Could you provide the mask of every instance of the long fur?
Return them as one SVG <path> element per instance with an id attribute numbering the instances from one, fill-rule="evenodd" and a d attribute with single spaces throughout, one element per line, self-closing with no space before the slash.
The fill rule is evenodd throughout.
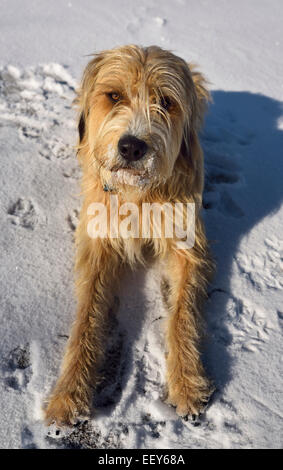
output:
<path id="1" fill-rule="evenodd" d="M 200 214 L 203 186 L 203 156 L 198 137 L 198 133 L 209 96 L 203 76 L 183 60 L 172 53 L 155 46 L 144 48 L 132 45 L 102 52 L 94 56 L 85 69 L 76 101 L 79 111 L 78 128 L 79 132 L 78 159 L 83 171 L 82 188 L 84 200 L 76 235 L 76 265 L 78 306 L 77 315 L 66 349 L 60 376 L 48 400 L 45 410 L 46 423 L 56 422 L 58 426 L 73 423 L 77 417 L 89 413 L 92 390 L 99 379 L 97 372 L 103 357 L 105 325 L 113 296 L 113 284 L 120 276 L 124 268 L 140 263 L 146 264 L 148 252 L 163 265 L 164 280 L 167 286 L 168 325 L 167 330 L 167 370 L 168 402 L 174 405 L 180 415 L 198 414 L 211 393 L 212 387 L 205 374 L 200 358 L 200 348 L 203 322 L 201 312 L 202 304 L 206 294 L 206 287 L 212 272 L 212 264 Z M 140 209 L 143 203 L 194 202 L 196 206 L 196 234 L 194 247 L 186 250 L 177 248 L 175 238 L 139 238 L 133 239 L 111 238 L 91 239 L 86 232 L 89 219 L 87 209 L 92 202 L 100 202 L 109 207 L 111 191 L 118 195 L 120 205 L 126 201 L 134 202 Z M 116 168 L 128 171 L 117 149 L 118 139 L 126 133 L 130 133 L 144 140 L 149 145 L 150 153 L 134 165 L 135 171 L 146 176 L 146 183 L 128 184 L 127 180 L 115 181 Z M 122 97 L 117 104 L 111 102 L 108 94 L 114 92 Z M 162 106 L 165 99 L 169 100 L 169 108 Z"/>

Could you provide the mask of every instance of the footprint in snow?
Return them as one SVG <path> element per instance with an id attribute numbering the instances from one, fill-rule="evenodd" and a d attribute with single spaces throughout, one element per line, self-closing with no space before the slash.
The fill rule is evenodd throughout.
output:
<path id="1" fill-rule="evenodd" d="M 27 345 L 17 347 L 10 352 L 8 356 L 4 361 L 3 367 L 4 381 L 7 387 L 12 388 L 17 391 L 23 391 L 27 386 L 31 379 L 32 373 L 30 350 L 29 344 L 25 344 Z"/>
<path id="2" fill-rule="evenodd" d="M 36 444 L 33 442 L 34 436 L 33 432 L 26 426 L 23 427 L 21 434 L 22 448 L 27 449 L 33 449 L 37 448 Z"/>
<path id="3" fill-rule="evenodd" d="M 30 230 L 34 230 L 35 227 L 38 221 L 38 215 L 34 205 L 32 201 L 24 198 L 19 198 L 15 203 L 11 204 L 7 211 L 10 219 L 13 224 L 18 225 Z"/>
<path id="4" fill-rule="evenodd" d="M 67 217 L 67 221 L 69 226 L 72 231 L 75 231 L 78 224 L 79 218 L 79 211 L 75 209 L 70 213 L 69 213 Z"/>
<path id="5" fill-rule="evenodd" d="M 229 192 L 230 188 L 236 187 L 241 182 L 240 169 L 239 165 L 234 160 L 233 152 L 231 147 L 231 158 L 211 148 L 207 140 L 203 144 L 204 148 L 205 160 L 205 184 L 203 198 L 203 205 L 204 209 L 216 209 L 226 216 L 238 218 L 243 216 L 244 212 L 240 206 L 236 203 Z"/>

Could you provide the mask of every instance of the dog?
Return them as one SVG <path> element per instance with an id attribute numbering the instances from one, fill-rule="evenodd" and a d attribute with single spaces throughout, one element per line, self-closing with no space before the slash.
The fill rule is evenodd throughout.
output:
<path id="1" fill-rule="evenodd" d="M 77 315 L 66 348 L 60 376 L 46 403 L 44 411 L 47 425 L 54 422 L 59 426 L 74 424 L 79 417 L 89 415 L 93 389 L 99 380 L 99 367 L 102 362 L 107 319 L 113 301 L 114 287 L 125 268 L 154 260 L 162 266 L 161 284 L 168 312 L 166 341 L 167 387 L 166 402 L 176 407 L 176 411 L 180 416 L 197 415 L 202 411 L 213 390 L 212 382 L 207 377 L 201 361 L 201 343 L 204 325 L 202 307 L 213 270 L 213 266 L 201 216 L 202 197 L 204 177 L 203 156 L 198 135 L 210 96 L 205 78 L 194 67 L 176 55 L 157 46 L 143 47 L 129 45 L 97 53 L 86 67 L 75 102 L 79 110 L 78 126 L 79 138 L 77 152 L 83 175 L 82 182 L 83 204 L 75 236 L 76 250 L 76 271 Z M 134 204 L 140 210 L 143 204 L 194 204 L 194 246 L 178 248 L 176 236 L 165 237 L 163 230 L 160 236 L 132 237 L 111 236 L 108 227 L 104 236 L 90 237 L 88 227 L 91 214 L 89 207 L 95 202 L 109 209 L 110 200 L 115 197 L 118 209 L 124 203 Z"/>

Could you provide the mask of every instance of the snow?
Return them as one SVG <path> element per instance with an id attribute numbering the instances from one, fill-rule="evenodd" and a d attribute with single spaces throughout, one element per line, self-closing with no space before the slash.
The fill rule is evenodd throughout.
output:
<path id="1" fill-rule="evenodd" d="M 282 204 L 283 135 L 282 98 L 283 92 L 282 37 L 283 4 L 280 0 L 196 1 L 177 0 L 128 2 L 124 1 L 50 0 L 47 8 L 44 0 L 2 0 L 0 47 L 0 150 L 1 154 L 0 197 L 1 295 L 0 446 L 4 448 L 111 447 L 138 448 L 282 448 L 282 335 L 283 325 L 282 292 L 283 213 Z M 209 375 L 214 379 L 217 390 L 204 415 L 195 423 L 182 420 L 162 401 L 165 369 L 163 336 L 165 315 L 158 286 L 158 272 L 141 268 L 122 280 L 107 348 L 108 368 L 104 372 L 105 378 L 95 397 L 96 416 L 77 428 L 57 433 L 54 428 L 46 429 L 41 420 L 41 406 L 57 376 L 66 340 L 75 312 L 72 269 L 74 257 L 73 236 L 81 203 L 79 195 L 80 172 L 76 163 L 74 146 L 76 142 L 75 115 L 72 105 L 74 90 L 91 53 L 125 43 L 158 44 L 197 64 L 209 79 L 213 97 L 202 137 L 206 163 L 206 185 L 204 197 L 204 218 L 218 268 L 206 306 L 208 334 L 204 355 L 204 362 Z"/>

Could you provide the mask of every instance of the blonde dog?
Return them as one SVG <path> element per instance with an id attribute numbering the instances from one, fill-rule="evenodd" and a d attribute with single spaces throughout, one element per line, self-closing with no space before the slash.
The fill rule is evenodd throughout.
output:
<path id="1" fill-rule="evenodd" d="M 212 392 L 212 386 L 205 374 L 200 355 L 200 347 L 203 324 L 201 310 L 207 284 L 212 272 L 212 264 L 200 214 L 204 179 L 203 156 L 198 137 L 198 132 L 209 96 L 203 76 L 183 60 L 172 53 L 155 46 L 143 48 L 131 45 L 97 53 L 86 67 L 76 101 L 79 108 L 79 133 L 78 156 L 83 173 L 82 185 L 84 200 L 76 233 L 77 315 L 67 346 L 59 378 L 45 408 L 45 419 L 48 424 L 54 422 L 58 425 L 68 425 L 89 413 L 93 387 L 98 381 L 98 368 L 102 361 L 105 338 L 105 322 L 113 300 L 113 287 L 124 267 L 154 259 L 163 264 L 162 284 L 168 309 L 167 340 L 167 402 L 175 406 L 179 415 L 198 415 Z M 118 207 L 128 201 L 140 209 L 143 204 L 190 203 L 195 205 L 195 229 L 194 246 L 178 249 L 176 236 L 166 237 L 162 231 L 161 236 L 131 237 L 112 236 L 108 228 L 106 236 L 90 237 L 88 229 L 90 214 L 89 208 L 94 201 L 109 209 L 111 197 L 116 194 Z"/>

